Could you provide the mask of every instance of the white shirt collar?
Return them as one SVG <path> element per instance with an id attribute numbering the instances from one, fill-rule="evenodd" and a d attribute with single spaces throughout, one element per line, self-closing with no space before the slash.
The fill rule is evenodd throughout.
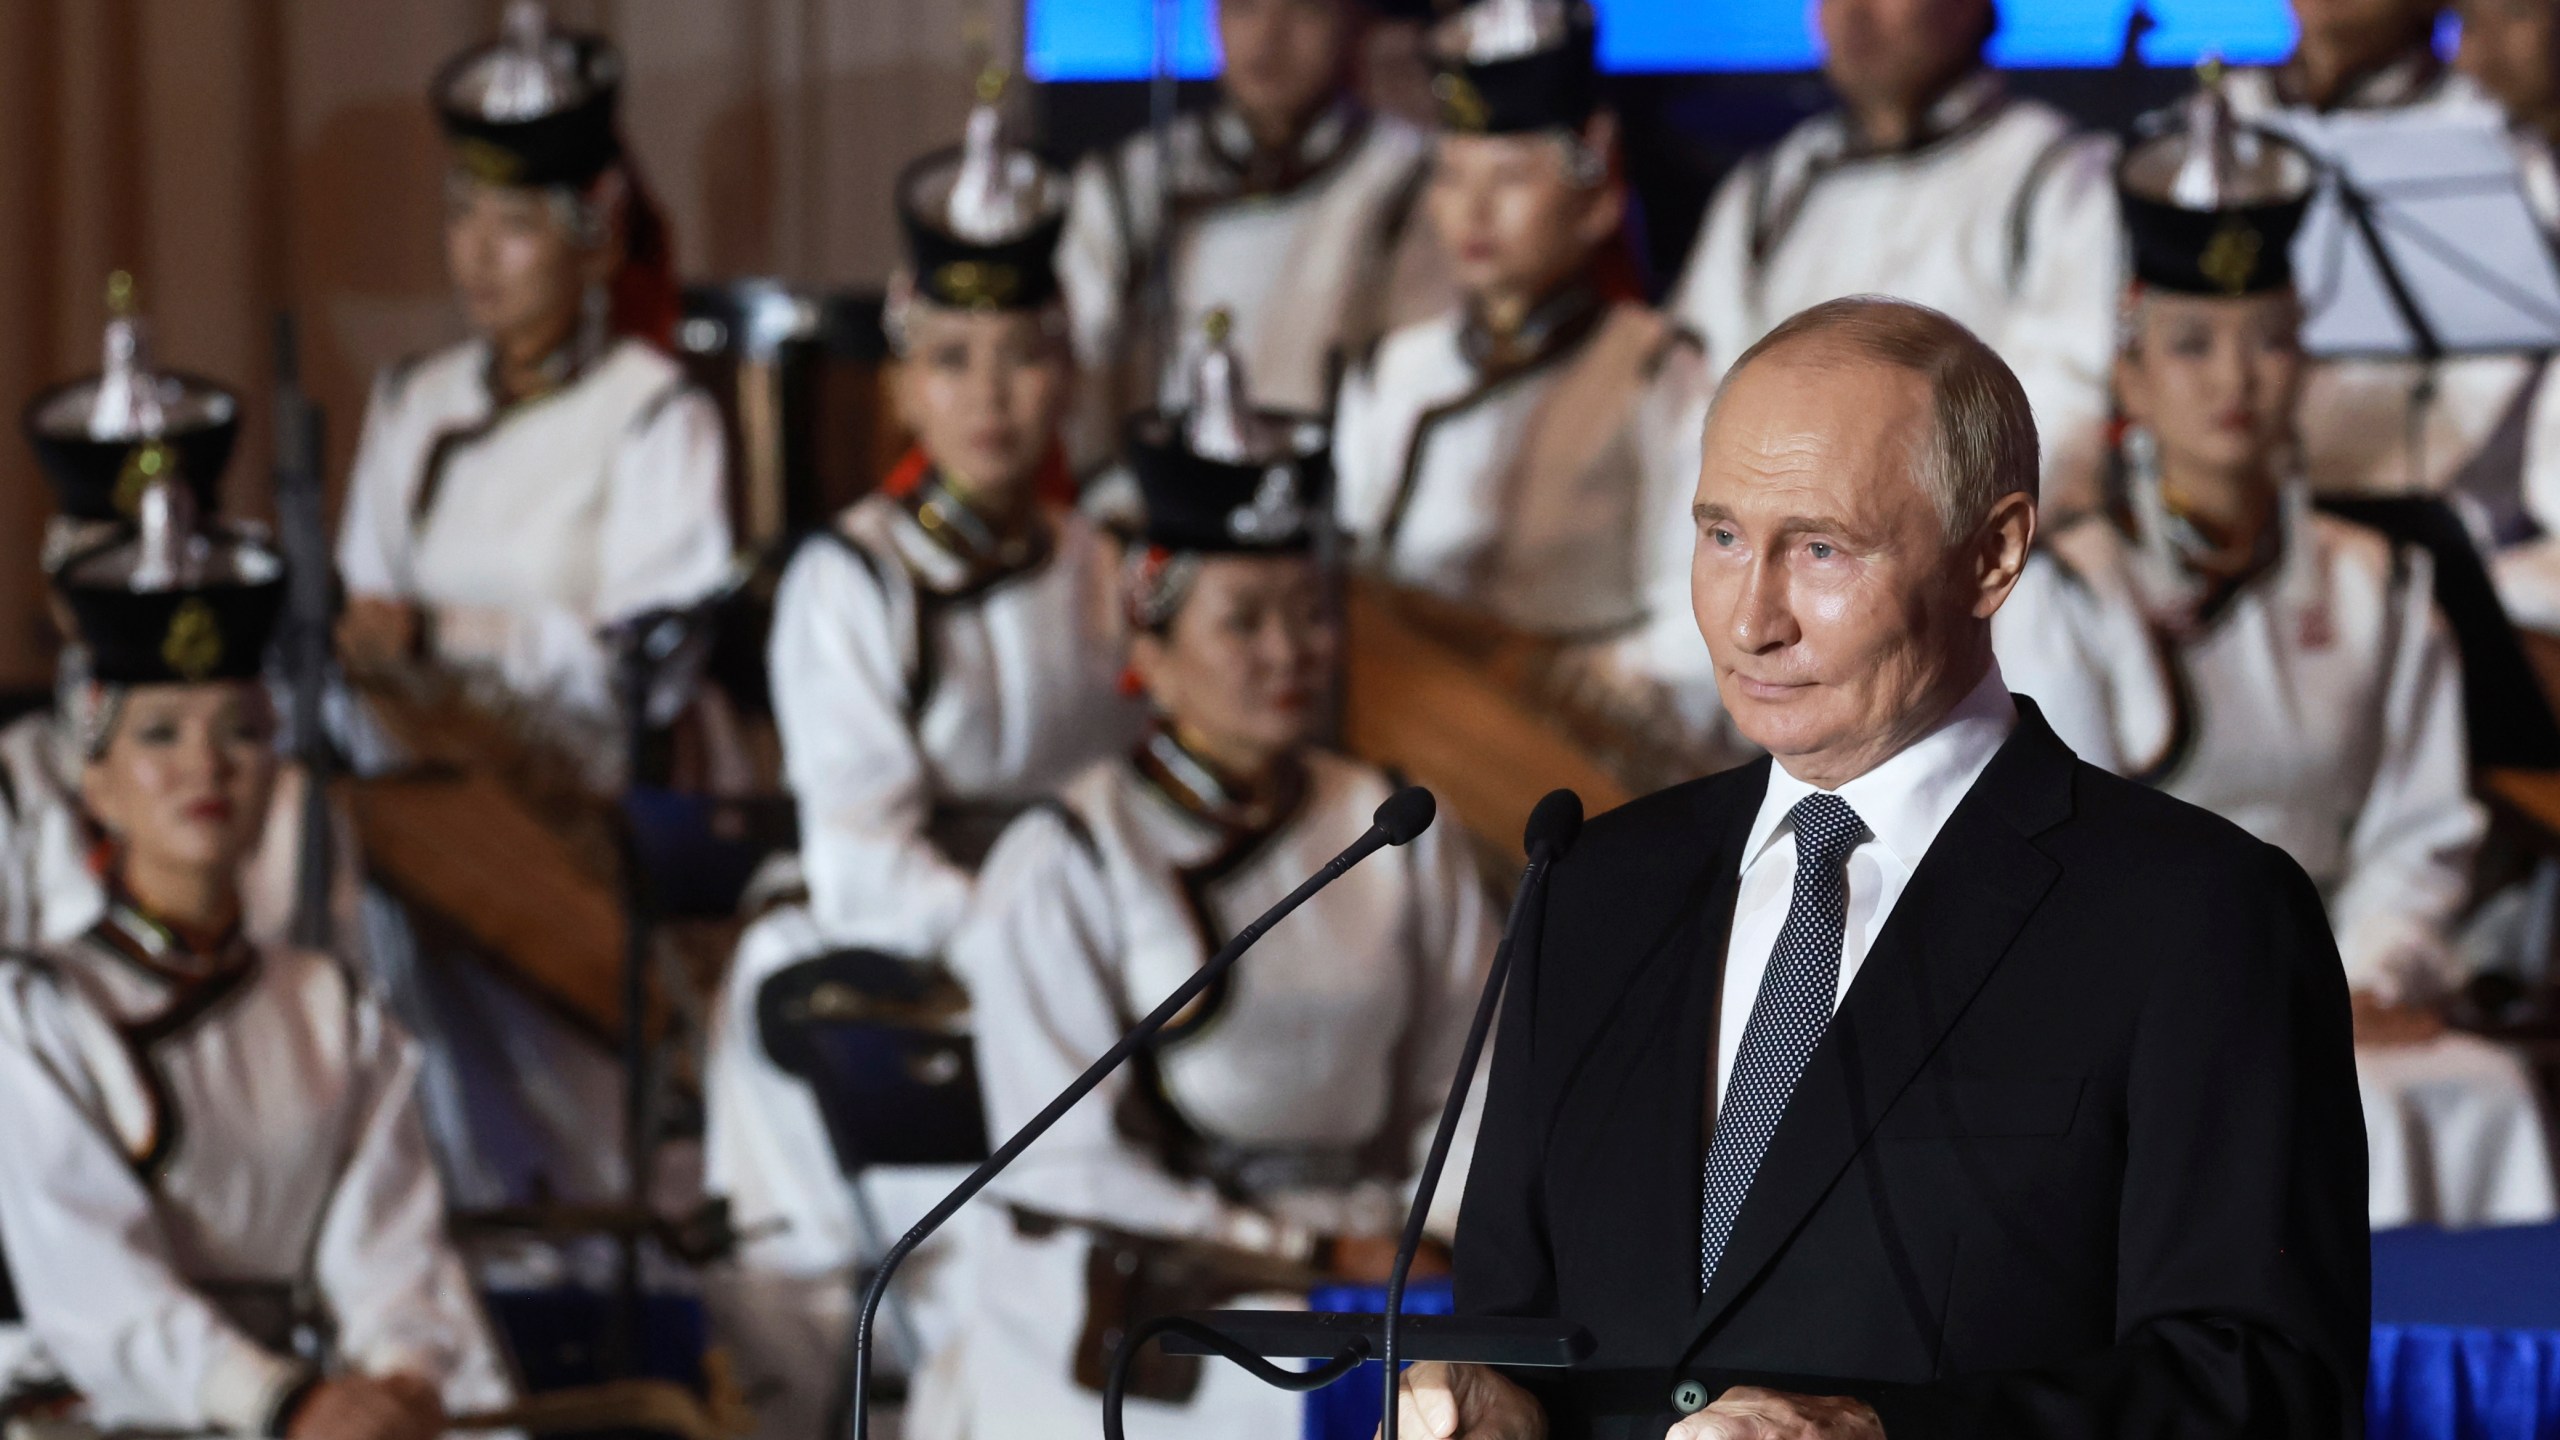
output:
<path id="1" fill-rule="evenodd" d="M 1835 790 L 1908 873 L 1915 871 L 1937 834 L 2014 729 L 2018 713 L 1995 660 L 1981 681 L 1926 734 L 1872 769 Z M 1796 803 L 1819 788 L 1790 774 L 1782 763 L 1772 760 L 1766 794 L 1745 841 L 1743 873 L 1759 862 L 1782 832 L 1789 833 L 1789 815 Z"/>

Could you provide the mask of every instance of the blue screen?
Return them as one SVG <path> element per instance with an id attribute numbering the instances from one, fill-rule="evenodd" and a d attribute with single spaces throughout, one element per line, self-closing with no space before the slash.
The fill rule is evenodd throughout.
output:
<path id="1" fill-rule="evenodd" d="M 1820 58 L 1809 28 L 1810 0 L 1593 0 L 1601 16 L 1602 63 L 1617 72 L 1776 71 L 1812 69 Z M 1028 0 L 1028 70 L 1039 80 L 1132 80 L 1151 74 L 1156 46 L 1157 0 Z M 2286 0 L 2146 0 L 2154 25 L 2142 43 L 2142 59 L 2154 65 L 2190 65 L 2212 52 L 2236 64 L 2278 60 L 2290 51 L 2295 31 Z M 2117 62 L 2135 0 L 2000 0 L 2001 28 L 1993 43 L 1993 60 L 2004 66 L 2044 68 L 2109 66 Z M 1210 0 L 1176 0 L 1173 47 L 1179 73 L 1189 79 L 1213 75 L 1217 69 Z"/>

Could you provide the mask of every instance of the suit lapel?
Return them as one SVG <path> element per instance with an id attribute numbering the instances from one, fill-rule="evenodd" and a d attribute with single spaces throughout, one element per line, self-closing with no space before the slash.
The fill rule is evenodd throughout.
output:
<path id="1" fill-rule="evenodd" d="M 1884 1112 L 1915 1076 L 2001 959 L 2060 871 L 2028 838 L 2068 814 L 2072 758 L 2027 700 L 2019 699 L 2019 725 L 1932 844 L 1869 952 L 1791 1097 L 1726 1244 L 1713 1286 L 1698 1302 L 1691 1352 L 1770 1264 L 1866 1142 Z M 1699 1191 L 1702 1162 L 1685 1179 L 1693 1211 Z M 1703 1116 L 1684 1139 L 1696 1144 Z"/>
<path id="2" fill-rule="evenodd" d="M 1636 1254 L 1694 1255 L 1698 1242 L 1699 1183 L 1705 1152 L 1705 1099 L 1716 1034 L 1716 1007 L 1721 984 L 1721 959 L 1738 891 L 1738 864 L 1742 845 L 1765 794 L 1767 760 L 1756 762 L 1763 773 L 1723 814 L 1709 819 L 1711 847 L 1661 951 L 1661 987 L 1647 986 L 1639 993 L 1645 1001 L 1676 1012 L 1663 1084 L 1670 1131 L 1668 1143 L 1643 1147 L 1645 1158 L 1627 1191 L 1633 1233 L 1640 1238 Z M 1662 1288 L 1645 1298 L 1643 1312 L 1675 1327 L 1695 1304 L 1694 1258 L 1688 1266 L 1658 1267 Z"/>

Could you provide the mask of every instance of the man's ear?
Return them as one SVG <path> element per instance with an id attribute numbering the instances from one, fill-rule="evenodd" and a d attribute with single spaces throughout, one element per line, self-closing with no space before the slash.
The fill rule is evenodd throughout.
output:
<path id="1" fill-rule="evenodd" d="M 2020 491 L 1999 497 L 1974 542 L 1973 563 L 1975 598 L 1972 612 L 1976 618 L 1987 620 L 1995 614 L 2014 589 L 2033 550 L 2038 521 L 2037 502 L 2030 493 Z"/>

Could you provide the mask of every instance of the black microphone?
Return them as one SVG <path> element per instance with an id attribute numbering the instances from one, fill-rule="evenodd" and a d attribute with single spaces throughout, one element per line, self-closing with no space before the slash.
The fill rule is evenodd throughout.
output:
<path id="1" fill-rule="evenodd" d="M 1488 973 L 1460 1060 L 1414 1195 L 1388 1280 L 1382 1328 L 1384 1406 L 1381 1440 L 1398 1440 L 1402 1307 L 1409 1272 L 1424 1233 L 1429 1211 L 1500 1001 L 1518 931 L 1535 892 L 1542 890 L 1553 863 L 1565 854 L 1577 838 L 1584 818 L 1581 798 L 1570 789 L 1555 789 L 1540 800 L 1523 828 L 1527 864 Z"/>
<path id="2" fill-rule="evenodd" d="M 1401 1361 L 1415 1359 L 1554 1368 L 1579 1363 L 1594 1347 L 1588 1332 L 1568 1321 L 1529 1318 L 1403 1317 L 1401 1310 L 1407 1279 L 1474 1077 L 1499 1009 L 1519 930 L 1554 864 L 1572 847 L 1583 821 L 1582 803 L 1572 790 L 1556 790 L 1534 807 L 1523 837 L 1529 860 L 1492 962 L 1411 1204 L 1390 1276 L 1383 1315 L 1261 1311 L 1214 1311 L 1162 1317 L 1134 1325 L 1122 1341 L 1105 1396 L 1106 1440 L 1123 1440 L 1118 1411 L 1126 1373 L 1139 1347 L 1158 1338 L 1168 1354 L 1223 1356 L 1271 1384 L 1302 1392 L 1330 1384 L 1372 1356 L 1384 1361 L 1384 1440 L 1396 1437 Z M 1326 1361 L 1314 1371 L 1283 1372 L 1265 1362 L 1292 1358 Z"/>
<path id="3" fill-rule="evenodd" d="M 1430 827 L 1437 805 L 1428 789 L 1410 785 L 1391 796 L 1374 811 L 1372 827 L 1307 880 L 1248 925 L 965 1178 L 885 1253 L 866 1290 L 855 1323 L 851 1440 L 867 1440 L 871 1350 L 875 1319 L 893 1276 L 905 1259 L 1067 1112 L 1218 979 L 1274 925 L 1366 857 L 1383 848 L 1408 844 Z"/>

